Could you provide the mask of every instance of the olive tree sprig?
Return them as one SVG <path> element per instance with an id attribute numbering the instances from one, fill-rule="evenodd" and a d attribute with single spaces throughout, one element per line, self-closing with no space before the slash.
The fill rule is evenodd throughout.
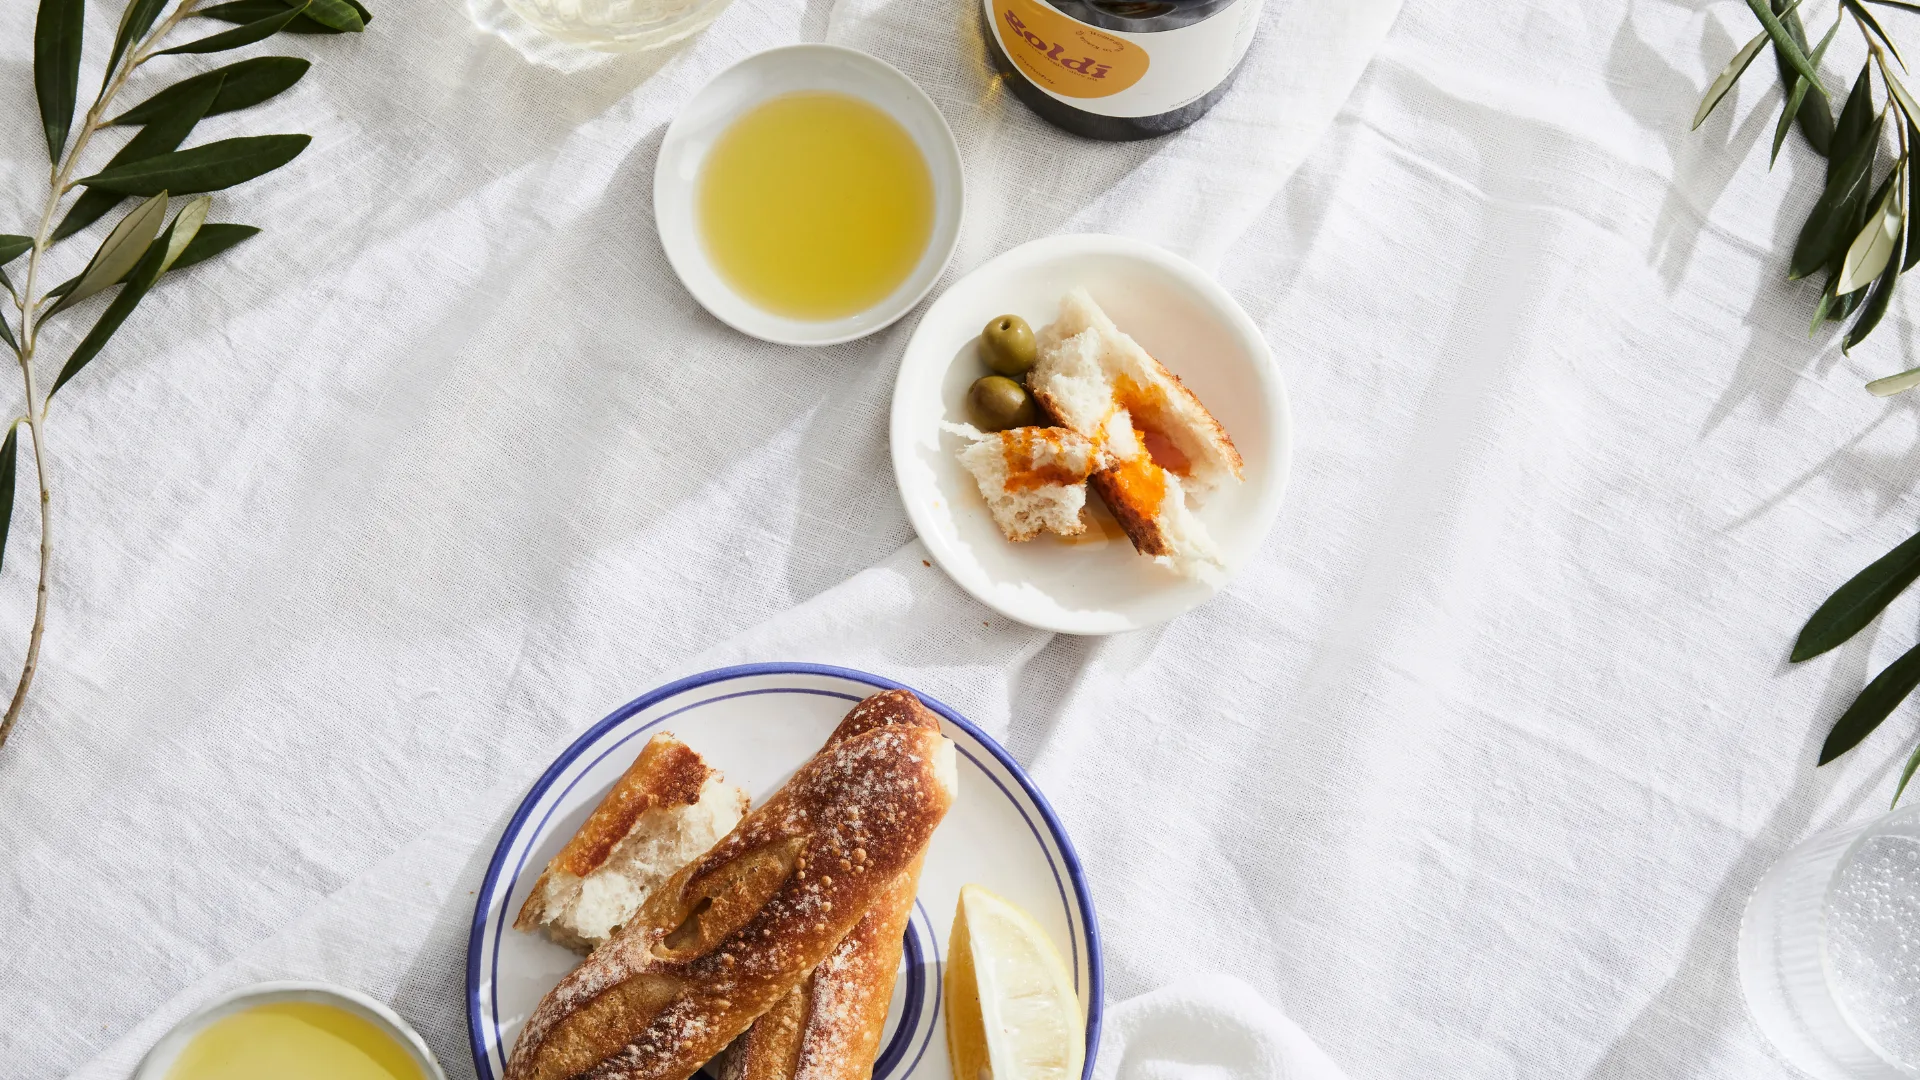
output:
<path id="1" fill-rule="evenodd" d="M 32 235 L 0 234 L 0 286 L 13 304 L 12 321 L 0 310 L 0 343 L 13 353 L 21 370 L 24 403 L 0 446 L 0 560 L 4 555 L 18 472 L 19 430 L 24 423 L 32 444 L 39 511 L 39 559 L 34 614 L 21 673 L 0 723 L 0 746 L 4 746 L 23 707 L 37 670 L 47 614 L 52 541 L 46 422 L 52 397 L 94 359 L 162 275 L 211 258 L 260 231 L 252 226 L 207 222 L 212 193 L 242 183 L 285 165 L 309 145 L 309 135 L 287 134 L 232 138 L 181 149 L 200 119 L 264 102 L 295 84 L 308 70 L 308 61 L 291 57 L 259 57 L 192 74 L 109 120 L 109 115 L 132 73 L 153 62 L 242 48 L 281 33 L 344 33 L 362 31 L 372 17 L 358 0 L 237 0 L 202 7 L 200 0 L 126 0 L 94 100 L 74 129 L 80 83 L 86 0 L 39 0 L 34 37 L 34 85 L 49 163 L 47 195 Z M 75 344 L 43 396 L 35 363 L 49 322 L 97 294 L 118 290 Z M 96 222 L 131 197 L 142 200 L 114 226 L 76 275 L 42 288 L 55 245 Z M 97 171 L 81 176 L 81 162 L 95 135 L 112 125 L 139 128 Z M 163 48 L 170 35 L 194 17 L 232 24 L 231 28 Z M 28 262 L 17 287 L 4 268 L 24 254 Z M 169 199 L 195 195 L 167 221 Z"/>

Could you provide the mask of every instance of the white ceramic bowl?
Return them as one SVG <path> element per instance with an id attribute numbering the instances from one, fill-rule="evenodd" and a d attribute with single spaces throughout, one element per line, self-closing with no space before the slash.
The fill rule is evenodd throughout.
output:
<path id="1" fill-rule="evenodd" d="M 818 346 L 840 343 L 872 333 L 896 321 L 924 297 L 942 272 L 957 243 L 964 204 L 963 177 L 957 144 L 938 109 L 921 89 L 896 68 L 858 50 L 823 44 L 801 44 L 756 53 L 718 75 L 695 95 L 668 128 L 658 158 L 654 180 L 654 211 L 661 242 L 676 273 L 695 298 L 715 317 L 750 336 L 781 344 Z M 718 137 L 744 113 L 772 97 L 805 90 L 841 92 L 867 102 L 887 113 L 911 135 L 926 161 L 933 180 L 935 207 L 931 238 L 911 274 L 888 296 L 868 309 L 840 319 L 820 321 L 799 320 L 767 312 L 737 294 L 713 267 L 699 233 L 696 210 L 697 181 L 706 157 Z"/>
<path id="2" fill-rule="evenodd" d="M 1286 394 L 1270 350 L 1256 326 L 1231 297 L 1196 265 L 1153 245 L 1119 236 L 1089 234 L 1042 238 L 1006 252 L 965 276 L 930 306 L 910 340 L 898 375 L 891 413 L 891 450 L 899 490 L 915 530 L 945 571 L 979 600 L 1009 618 L 1057 633 L 1104 634 L 1136 629 L 1180 615 L 1208 599 L 1225 582 L 1188 579 L 1136 552 L 1122 534 L 1070 544 L 1049 536 L 1018 544 L 1007 542 L 994 524 L 975 482 L 956 460 L 963 441 L 940 425 L 966 421 L 965 396 L 971 382 L 988 372 L 977 356 L 978 335 L 989 319 L 1006 312 L 1021 315 L 1037 330 L 1057 317 L 1059 298 L 1072 287 L 1085 287 L 1118 325 L 1185 382 L 1225 427 L 1245 461 L 1243 484 L 1210 495 L 1196 513 L 1221 549 L 1229 576 L 1255 553 L 1277 515 L 1289 467 L 1291 432 Z"/>
<path id="3" fill-rule="evenodd" d="M 146 1053 L 131 1080 L 163 1080 L 178 1057 L 195 1036 L 214 1022 L 254 1006 L 283 1002 L 307 1002 L 331 1005 L 358 1016 L 386 1033 L 408 1052 L 426 1080 L 445 1080 L 444 1072 L 423 1039 L 404 1019 L 380 1002 L 363 993 L 344 987 L 312 982 L 282 981 L 261 983 L 238 988 L 216 998 L 178 1023 Z"/>

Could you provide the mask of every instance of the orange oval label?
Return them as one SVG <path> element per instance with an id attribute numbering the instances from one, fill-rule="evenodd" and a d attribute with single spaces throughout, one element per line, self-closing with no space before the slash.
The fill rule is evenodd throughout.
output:
<path id="1" fill-rule="evenodd" d="M 1150 66 L 1147 52 L 1139 46 L 1068 17 L 1039 0 L 990 0 L 996 15 L 996 29 L 1004 49 L 1020 70 L 1039 86 L 1065 97 L 1094 98 L 1109 96 L 1136 84 Z"/>

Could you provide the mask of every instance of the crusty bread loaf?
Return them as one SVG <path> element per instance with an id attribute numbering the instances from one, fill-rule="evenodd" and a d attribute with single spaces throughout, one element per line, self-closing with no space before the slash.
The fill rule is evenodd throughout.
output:
<path id="1" fill-rule="evenodd" d="M 948 429 L 970 440 L 957 459 L 973 476 L 997 526 L 1009 541 L 1028 542 L 1044 531 L 1070 537 L 1087 531 L 1082 515 L 1086 497 L 1085 484 L 1089 476 L 1110 463 L 1105 453 L 1090 439 L 1064 427 L 1026 427 L 985 434 L 967 425 L 946 425 Z"/>
<path id="2" fill-rule="evenodd" d="M 860 703 L 842 722 L 832 739 L 768 802 L 749 813 L 729 835 L 655 891 L 632 921 L 550 991 L 528 1018 L 509 1059 L 505 1080 L 685 1080 L 823 963 L 876 903 L 892 893 L 898 878 L 915 868 L 958 788 L 953 745 L 933 728 L 899 721 L 903 710 L 894 705 Z"/>
<path id="3" fill-rule="evenodd" d="M 542 931 L 558 943 L 583 953 L 597 947 L 629 920 L 657 887 L 732 830 L 749 807 L 746 794 L 729 784 L 692 749 L 666 731 L 655 734 L 566 846 L 551 860 L 535 884 L 515 922 L 516 930 Z"/>
<path id="4" fill-rule="evenodd" d="M 823 962 L 731 1045 L 722 1061 L 721 1080 L 869 1080 L 879 1050 L 903 949 L 904 934 L 918 888 L 919 866 L 902 875 Z"/>
<path id="5" fill-rule="evenodd" d="M 1074 289 L 1062 299 L 1060 317 L 1038 334 L 1038 358 L 1027 383 L 1042 411 L 1056 423 L 1090 438 L 1111 456 L 1112 466 L 1093 475 L 1091 482 L 1140 552 L 1166 559 L 1184 574 L 1223 563 L 1205 527 L 1192 513 L 1187 501 L 1241 480 L 1244 464 L 1228 435 L 1195 395 L 1130 337 L 1120 331 L 1084 290 Z"/>

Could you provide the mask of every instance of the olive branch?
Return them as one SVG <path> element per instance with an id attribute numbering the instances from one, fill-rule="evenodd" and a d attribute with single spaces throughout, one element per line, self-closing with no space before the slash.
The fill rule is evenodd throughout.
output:
<path id="1" fill-rule="evenodd" d="M 209 259 L 260 232 L 254 226 L 208 222 L 211 195 L 279 168 L 301 153 L 311 140 L 304 133 L 228 138 L 185 149 L 180 148 L 202 118 L 258 105 L 294 85 L 310 67 L 307 60 L 281 56 L 258 57 L 190 75 L 108 120 L 116 100 L 134 72 L 157 60 L 235 50 L 281 33 L 327 34 L 362 31 L 372 16 L 357 0 L 233 0 L 204 7 L 193 0 L 127 0 L 95 96 L 76 130 L 86 0 L 40 0 L 34 34 L 34 85 L 50 163 L 45 201 L 33 235 L 0 234 L 0 286 L 12 301 L 14 322 L 0 309 L 0 341 L 18 358 L 25 404 L 0 445 L 0 560 L 4 555 L 17 481 L 19 428 L 24 422 L 32 444 L 40 524 L 38 574 L 33 619 L 21 675 L 0 723 L 0 747 L 5 745 L 33 683 L 46 622 L 52 547 L 46 428 L 51 398 L 94 359 L 161 276 Z M 43 397 L 34 364 L 48 323 L 94 296 L 118 288 L 71 351 Z M 98 221 L 130 198 L 142 200 L 112 228 L 77 274 L 43 289 L 55 245 Z M 75 177 L 94 136 L 109 126 L 139 129 L 98 171 Z M 232 24 L 231 28 L 163 48 L 167 36 L 194 17 Z M 28 262 L 17 287 L 4 268 L 24 254 Z M 167 221 L 169 198 L 195 195 Z"/>

